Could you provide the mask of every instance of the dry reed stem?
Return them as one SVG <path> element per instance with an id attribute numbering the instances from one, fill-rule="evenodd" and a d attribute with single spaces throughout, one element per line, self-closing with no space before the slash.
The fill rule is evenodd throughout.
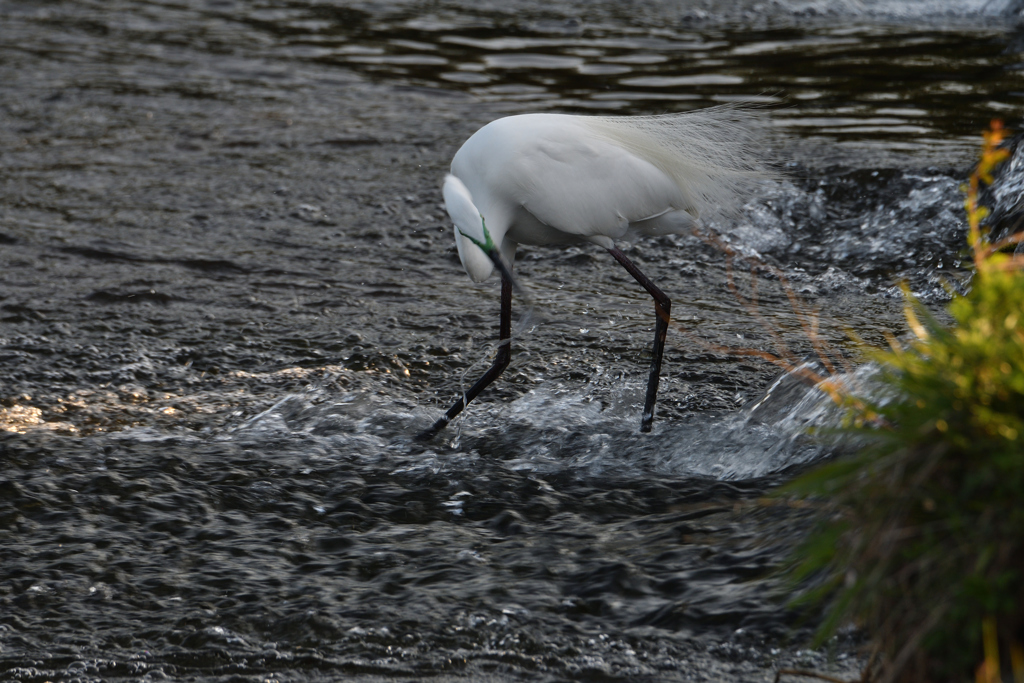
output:
<path id="1" fill-rule="evenodd" d="M 758 306 L 758 289 L 757 270 L 771 273 L 780 283 L 798 322 L 819 359 L 830 375 L 836 374 L 836 367 L 831 359 L 838 358 L 847 372 L 853 368 L 842 354 L 837 353 L 819 333 L 820 318 L 817 311 L 809 311 L 800 296 L 796 293 L 785 274 L 782 270 L 754 257 L 743 255 L 715 234 L 708 232 L 702 232 L 694 228 L 692 232 L 699 239 L 722 252 L 726 255 L 727 285 L 734 296 L 761 324 L 779 346 L 779 352 L 784 357 L 793 357 L 776 327 L 762 315 Z M 752 294 L 751 298 L 744 297 L 737 287 L 733 264 L 736 259 L 746 262 L 750 270 L 750 283 Z"/>
<path id="2" fill-rule="evenodd" d="M 851 395 L 841 383 L 833 378 L 838 373 L 833 358 L 838 358 L 846 372 L 852 371 L 853 366 L 842 354 L 837 352 L 820 334 L 820 317 L 817 310 L 809 311 L 801 298 L 795 291 L 783 271 L 756 258 L 741 254 L 715 234 L 694 229 L 693 234 L 706 243 L 724 253 L 726 257 L 727 286 L 734 297 L 761 325 L 775 344 L 777 353 L 750 348 L 740 348 L 713 344 L 687 330 L 677 321 L 668 321 L 680 334 L 708 350 L 726 355 L 745 357 L 755 357 L 770 363 L 790 374 L 801 377 L 825 393 L 838 405 L 850 405 L 869 420 L 877 420 L 878 416 L 862 401 Z M 771 273 L 780 283 L 804 335 L 810 342 L 816 356 L 826 370 L 826 374 L 822 375 L 810 369 L 790 350 L 777 326 L 764 317 L 758 305 L 759 295 L 757 274 L 759 270 Z M 736 282 L 734 263 L 737 258 L 746 263 L 750 271 L 751 297 L 744 296 Z"/>
<path id="3" fill-rule="evenodd" d="M 840 382 L 833 379 L 837 373 L 833 358 L 839 359 L 845 372 L 852 372 L 852 364 L 820 335 L 820 317 L 818 309 L 809 310 L 804 300 L 797 294 L 783 271 L 757 258 L 742 254 L 713 232 L 701 232 L 696 227 L 691 231 L 697 238 L 725 254 L 727 286 L 734 297 L 769 335 L 778 353 L 773 353 L 756 349 L 730 347 L 713 344 L 686 330 L 676 321 L 669 322 L 682 335 L 711 351 L 734 356 L 759 358 L 807 380 L 825 393 L 838 405 L 846 405 L 860 414 L 861 419 L 885 425 L 863 400 L 856 398 Z M 1024 254 L 1015 254 L 997 263 L 991 262 L 990 257 L 1006 247 L 1024 242 L 1024 232 L 1015 233 L 991 245 L 985 242 L 981 222 L 988 214 L 987 209 L 977 206 L 979 182 L 991 183 L 993 169 L 1009 155 L 1008 151 L 999 147 L 1006 134 L 1001 122 L 994 120 L 986 133 L 981 162 L 971 176 L 965 203 L 969 225 L 969 242 L 975 255 L 976 268 L 1004 271 L 1024 267 Z M 769 272 L 780 282 L 794 315 L 826 373 L 822 375 L 804 367 L 786 343 L 781 331 L 760 312 L 757 271 Z M 909 288 L 905 283 L 900 286 L 907 297 L 904 306 L 905 317 L 916 337 L 925 342 L 929 336 L 927 330 L 914 312 Z M 750 296 L 744 296 L 737 284 L 734 264 L 737 259 L 747 264 L 750 274 Z M 900 356 L 905 352 L 892 333 L 883 332 L 893 352 Z"/>
<path id="4" fill-rule="evenodd" d="M 886 669 L 885 674 L 878 683 L 893 683 L 909 662 L 911 657 L 918 651 L 918 647 L 923 639 L 939 621 L 946 612 L 947 605 L 939 605 L 930 612 L 924 623 L 914 630 L 890 665 Z"/>
<path id="5" fill-rule="evenodd" d="M 779 683 L 782 675 L 795 675 L 815 678 L 833 683 L 857 683 L 857 681 L 847 681 L 843 679 L 824 674 L 810 670 L 802 669 L 778 669 L 773 683 Z"/>

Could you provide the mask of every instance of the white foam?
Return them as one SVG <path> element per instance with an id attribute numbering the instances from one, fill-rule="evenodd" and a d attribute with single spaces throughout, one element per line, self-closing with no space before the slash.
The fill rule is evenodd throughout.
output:
<path id="1" fill-rule="evenodd" d="M 494 401 L 474 404 L 425 449 L 414 442 L 412 437 L 435 420 L 437 410 L 400 402 L 370 387 L 338 398 L 318 389 L 284 398 L 268 409 L 234 428 L 224 437 L 249 442 L 292 438 L 298 447 L 327 458 L 340 456 L 390 464 L 396 472 L 461 471 L 486 458 L 498 459 L 509 469 L 542 473 L 574 472 L 583 475 L 705 477 L 730 481 L 764 476 L 813 461 L 830 452 L 835 443 L 809 434 L 840 425 L 841 412 L 824 392 L 787 374 L 777 379 L 762 396 L 739 411 L 724 415 L 689 415 L 682 419 L 656 421 L 653 433 L 639 434 L 638 425 L 644 386 L 638 380 L 607 386 L 543 386 L 509 402 Z M 868 364 L 838 379 L 860 395 L 878 391 L 871 386 L 878 369 Z"/>

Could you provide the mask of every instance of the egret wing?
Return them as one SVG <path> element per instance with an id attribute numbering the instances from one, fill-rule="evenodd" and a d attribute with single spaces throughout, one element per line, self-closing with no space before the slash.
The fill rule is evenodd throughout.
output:
<path id="1" fill-rule="evenodd" d="M 568 121 L 535 137 L 511 159 L 513 182 L 506 185 L 515 195 L 513 199 L 543 223 L 565 233 L 587 236 L 623 237 L 630 223 L 649 219 L 676 210 L 689 210 L 686 200 L 672 178 L 654 165 L 574 121 Z"/>

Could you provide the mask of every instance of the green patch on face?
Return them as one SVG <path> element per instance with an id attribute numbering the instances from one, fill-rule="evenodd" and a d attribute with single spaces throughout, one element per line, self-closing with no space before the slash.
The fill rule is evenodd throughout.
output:
<path id="1" fill-rule="evenodd" d="M 465 233 L 459 228 L 457 228 L 461 235 L 472 242 L 487 254 L 492 253 L 496 248 L 491 237 L 484 218 L 481 213 L 480 217 L 485 238 L 485 242 L 482 242 Z"/>

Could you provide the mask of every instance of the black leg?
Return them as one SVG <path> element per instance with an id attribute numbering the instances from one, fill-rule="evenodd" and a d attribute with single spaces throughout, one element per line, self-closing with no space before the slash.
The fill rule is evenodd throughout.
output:
<path id="1" fill-rule="evenodd" d="M 641 425 L 641 432 L 647 432 L 651 430 L 660 377 L 660 372 L 668 326 L 670 320 L 671 302 L 669 298 L 622 253 L 618 248 L 612 247 L 609 251 L 612 255 L 647 291 L 654 299 L 657 319 L 653 349 L 653 355 Z"/>
<path id="2" fill-rule="evenodd" d="M 428 429 L 416 436 L 416 441 L 425 441 L 430 439 L 447 426 L 465 407 L 472 400 L 485 388 L 501 375 L 510 362 L 511 328 L 511 308 L 513 284 L 511 274 L 505 268 L 501 268 L 501 305 L 499 334 L 500 344 L 492 366 L 464 395 L 459 397 L 449 410 Z"/>

